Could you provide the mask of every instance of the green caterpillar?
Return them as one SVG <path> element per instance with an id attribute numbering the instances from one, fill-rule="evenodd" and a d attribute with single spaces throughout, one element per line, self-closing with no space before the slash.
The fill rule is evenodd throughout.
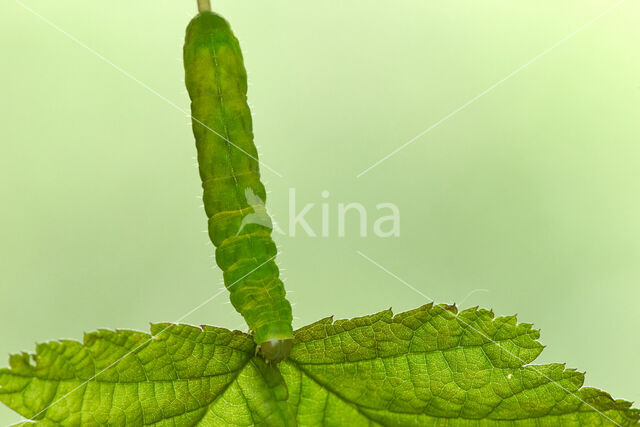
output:
<path id="1" fill-rule="evenodd" d="M 271 236 L 272 224 L 264 206 L 267 194 L 260 179 L 257 149 L 253 142 L 252 117 L 247 102 L 247 78 L 239 43 L 225 19 L 212 12 L 204 11 L 197 15 L 187 27 L 184 51 L 184 62 L 187 88 L 191 101 L 192 125 L 198 153 L 199 171 L 204 191 L 203 198 L 208 221 L 209 236 L 216 247 L 216 262 L 223 271 L 225 285 L 229 290 L 232 304 L 245 319 L 251 330 L 259 350 L 268 361 L 277 362 L 289 355 L 293 338 L 291 305 L 285 297 L 285 291 L 274 259 L 278 250 Z"/>

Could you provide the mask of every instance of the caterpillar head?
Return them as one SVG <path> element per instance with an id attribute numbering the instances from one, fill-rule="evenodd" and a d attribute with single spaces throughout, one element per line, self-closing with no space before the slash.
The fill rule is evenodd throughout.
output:
<path id="1" fill-rule="evenodd" d="M 277 364 L 289 356 L 293 345 L 293 339 L 275 339 L 273 340 L 269 340 L 262 343 L 258 346 L 258 350 L 268 363 L 273 363 Z"/>

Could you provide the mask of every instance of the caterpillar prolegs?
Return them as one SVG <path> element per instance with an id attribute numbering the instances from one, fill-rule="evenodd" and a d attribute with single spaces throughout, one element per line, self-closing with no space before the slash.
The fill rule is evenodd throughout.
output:
<path id="1" fill-rule="evenodd" d="M 293 337 L 291 305 L 285 297 L 285 292 L 275 261 L 277 250 L 271 236 L 272 224 L 264 206 L 266 199 L 265 189 L 260 180 L 258 156 L 253 140 L 251 113 L 247 103 L 247 78 L 239 43 L 226 20 L 213 12 L 203 11 L 190 22 L 187 29 L 184 50 L 185 81 L 191 101 L 192 124 L 198 155 L 199 172 L 202 181 L 204 206 L 208 219 L 209 236 L 216 247 L 216 262 L 223 271 L 224 283 L 229 290 L 232 304 L 248 323 L 260 352 L 269 361 L 278 362 L 288 355 Z"/>

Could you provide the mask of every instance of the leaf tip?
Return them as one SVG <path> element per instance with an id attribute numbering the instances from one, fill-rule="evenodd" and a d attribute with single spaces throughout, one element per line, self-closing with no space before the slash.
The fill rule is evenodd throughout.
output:
<path id="1" fill-rule="evenodd" d="M 457 316 L 459 313 L 458 314 L 458 309 L 455 303 L 451 304 L 443 304 L 438 307 L 440 307 L 445 311 L 452 313 Z"/>

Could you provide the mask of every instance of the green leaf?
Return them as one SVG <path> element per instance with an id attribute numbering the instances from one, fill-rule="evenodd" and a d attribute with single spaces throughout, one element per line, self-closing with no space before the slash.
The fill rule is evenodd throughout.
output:
<path id="1" fill-rule="evenodd" d="M 538 341 L 539 333 L 528 324 L 517 324 L 515 317 L 494 318 L 493 312 L 474 308 L 460 312 L 453 306 L 429 305 L 394 316 L 390 310 L 364 317 L 337 321 L 327 318 L 296 331 L 292 357 L 276 367 L 255 356 L 255 346 L 251 336 L 218 328 L 163 324 L 151 325 L 151 335 L 132 331 L 99 331 L 85 336 L 84 344 L 68 340 L 37 345 L 36 355 L 19 354 L 10 357 L 11 369 L 0 370 L 0 400 L 27 418 L 35 418 L 40 425 L 178 425 L 182 426 L 253 425 L 416 425 L 531 426 L 635 425 L 640 415 L 628 402 L 613 400 L 606 392 L 582 387 L 584 375 L 560 364 L 530 365 L 543 349 Z"/>
<path id="2" fill-rule="evenodd" d="M 151 327 L 152 335 L 131 331 L 99 331 L 85 336 L 84 344 L 72 341 L 61 341 L 37 345 L 36 355 L 18 354 L 10 357 L 11 369 L 0 370 L 0 400 L 23 416 L 36 419 L 43 425 L 197 425 L 255 424 L 290 425 L 292 421 L 287 403 L 287 389 L 278 370 L 254 356 L 255 346 L 251 337 L 245 334 L 212 327 L 197 328 L 183 325 L 156 324 Z"/>
<path id="3" fill-rule="evenodd" d="M 544 426 L 629 425 L 637 423 L 640 413 L 627 402 L 613 400 L 607 393 L 591 388 L 581 388 L 585 375 L 558 364 L 537 366 L 529 365 L 544 349 L 538 341 L 539 333 L 528 324 L 517 324 L 515 317 L 495 318 L 492 312 L 475 308 L 459 312 L 454 306 L 427 306 L 394 316 L 390 310 L 361 318 L 337 321 L 327 318 L 295 332 L 295 345 L 289 360 L 280 366 L 289 388 L 290 402 L 300 425 L 449 425 L 487 426 L 492 425 Z"/>

